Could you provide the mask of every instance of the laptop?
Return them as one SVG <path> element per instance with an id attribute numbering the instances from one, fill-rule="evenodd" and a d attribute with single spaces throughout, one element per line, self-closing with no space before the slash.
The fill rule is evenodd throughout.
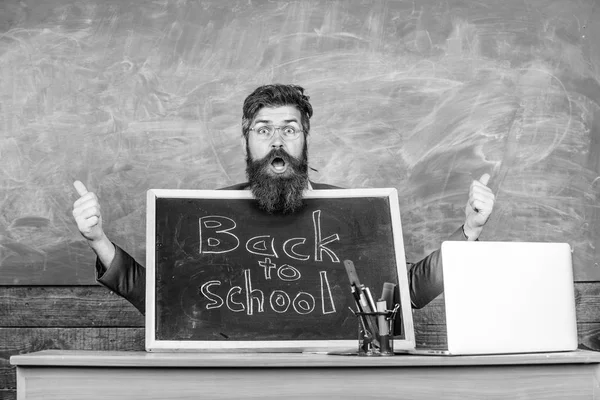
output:
<path id="1" fill-rule="evenodd" d="M 444 296 L 447 332 L 447 349 L 419 348 L 410 351 L 411 354 L 457 355 L 474 355 L 574 351 L 578 344 L 571 248 L 567 243 L 525 242 L 468 242 L 446 241 L 441 246 L 444 280 Z"/>

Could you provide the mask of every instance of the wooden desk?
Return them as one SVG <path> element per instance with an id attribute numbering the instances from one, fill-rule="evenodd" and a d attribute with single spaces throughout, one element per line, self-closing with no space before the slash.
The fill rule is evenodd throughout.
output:
<path id="1" fill-rule="evenodd" d="M 599 373 L 600 353 L 585 351 L 562 353 L 448 357 L 438 356 L 401 356 L 373 358 L 314 354 L 256 354 L 109 352 L 48 350 L 39 352 L 11 357 L 11 363 L 17 366 L 17 395 L 19 400 L 47 399 L 67 400 L 72 399 L 236 399 L 240 398 L 263 399 L 406 399 L 600 399 Z"/>

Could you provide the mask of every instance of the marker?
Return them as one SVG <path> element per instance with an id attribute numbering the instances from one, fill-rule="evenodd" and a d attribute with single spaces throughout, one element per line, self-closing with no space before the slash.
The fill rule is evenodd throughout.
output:
<path id="1" fill-rule="evenodd" d="M 386 319 L 386 304 L 385 300 L 379 299 L 376 306 L 378 314 L 377 317 L 378 321 L 379 335 L 382 336 L 389 336 L 389 327 L 388 323 Z"/>
<path id="2" fill-rule="evenodd" d="M 380 350 L 380 355 L 393 355 L 393 351 L 390 346 L 390 326 L 387 320 L 387 305 L 385 300 L 379 299 L 377 303 L 378 321 L 379 330 Z"/>
<path id="3" fill-rule="evenodd" d="M 387 310 L 391 310 L 393 307 L 393 303 L 394 293 L 396 285 L 394 283 L 386 282 L 384 282 L 382 290 L 381 299 L 386 301 L 386 307 Z"/>

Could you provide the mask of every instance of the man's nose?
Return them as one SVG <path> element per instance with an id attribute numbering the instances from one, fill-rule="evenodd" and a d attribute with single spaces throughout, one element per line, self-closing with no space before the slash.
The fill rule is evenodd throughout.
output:
<path id="1" fill-rule="evenodd" d="M 280 133 L 280 130 L 276 130 L 273 135 L 273 136 L 271 140 L 271 147 L 274 148 L 279 148 L 283 147 L 284 143 Z"/>

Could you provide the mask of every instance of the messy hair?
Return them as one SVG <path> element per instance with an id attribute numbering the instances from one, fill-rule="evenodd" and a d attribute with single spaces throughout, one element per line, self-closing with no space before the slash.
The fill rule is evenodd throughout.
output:
<path id="1" fill-rule="evenodd" d="M 295 106 L 300 112 L 302 128 L 306 137 L 310 130 L 310 119 L 313 114 L 313 110 L 309 100 L 309 96 L 305 95 L 303 87 L 296 85 L 271 84 L 261 86 L 254 90 L 245 100 L 243 105 L 242 128 L 242 134 L 247 139 L 251 123 L 260 110 L 265 107 Z"/>

